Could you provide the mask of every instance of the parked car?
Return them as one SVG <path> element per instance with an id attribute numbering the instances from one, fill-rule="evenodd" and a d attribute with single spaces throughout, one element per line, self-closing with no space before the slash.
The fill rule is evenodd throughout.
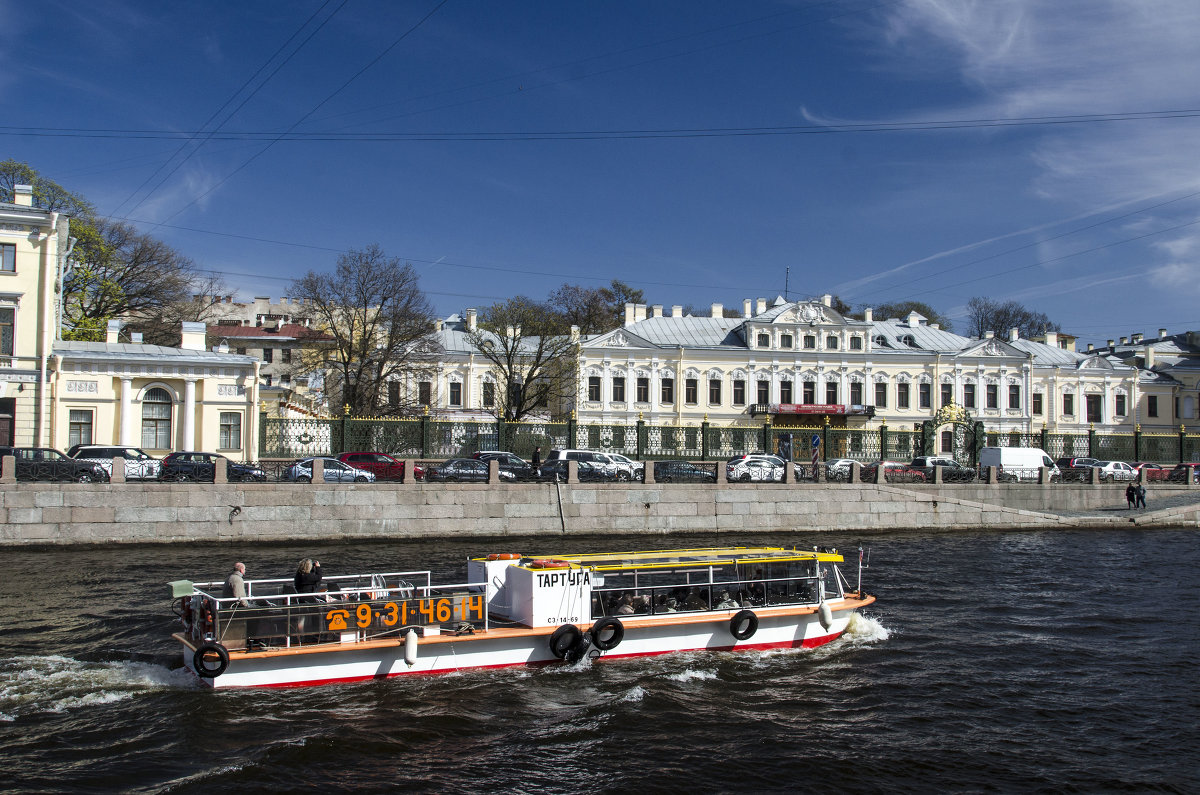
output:
<path id="1" fill-rule="evenodd" d="M 1147 462 L 1136 462 L 1131 465 L 1136 472 L 1146 471 L 1146 481 L 1167 481 L 1171 471 L 1155 463 Z"/>
<path id="2" fill-rule="evenodd" d="M 1063 482 L 1088 482 L 1091 476 L 1089 470 L 1102 464 L 1099 460 L 1091 457 L 1064 457 L 1055 460 L 1055 464 L 1060 468 Z"/>
<path id="3" fill-rule="evenodd" d="M 881 464 L 884 468 L 884 481 L 890 483 L 907 482 L 905 483 L 926 482 L 927 478 L 923 472 L 912 468 L 907 464 L 901 462 L 885 461 L 876 461 L 863 466 L 860 472 L 861 479 L 865 482 L 873 482 L 876 477 L 876 472 Z"/>
<path id="4" fill-rule="evenodd" d="M 513 453 L 505 451 L 498 451 L 486 450 L 476 452 L 472 457 L 478 460 L 487 461 L 496 460 L 501 471 L 506 471 L 512 474 L 515 480 L 531 480 L 537 477 L 537 470 L 530 464 Z"/>
<path id="5" fill-rule="evenodd" d="M 1137 480 L 1137 471 L 1128 463 L 1117 461 L 1099 461 L 1096 468 L 1099 469 L 1098 477 L 1101 482 L 1113 482 L 1120 481 L 1125 482 Z"/>
<path id="6" fill-rule="evenodd" d="M 929 456 L 919 456 L 914 458 L 908 467 L 922 472 L 927 480 L 933 480 L 935 467 L 943 467 L 943 479 L 948 482 L 970 482 L 975 480 L 977 473 L 974 468 L 960 463 L 949 457 Z"/>
<path id="7" fill-rule="evenodd" d="M 845 481 L 849 479 L 852 464 L 855 463 L 855 459 L 843 458 L 836 458 L 825 461 L 825 465 L 826 479 L 832 481 Z"/>
<path id="8" fill-rule="evenodd" d="M 386 453 L 359 451 L 361 452 L 343 452 L 337 456 L 337 460 L 356 468 L 373 472 L 379 481 L 404 481 L 405 467 L 404 462 Z M 422 469 L 414 465 L 414 476 L 418 481 L 423 479 L 424 473 Z"/>
<path id="9" fill-rule="evenodd" d="M 751 454 L 732 457 L 726 464 L 726 472 L 727 480 L 731 482 L 761 482 L 765 481 L 774 482 L 782 481 L 784 472 L 784 460 L 778 456 L 762 454 Z"/>
<path id="10" fill-rule="evenodd" d="M 979 462 L 981 470 L 991 467 L 996 467 L 998 480 L 1005 482 L 1038 482 L 1042 468 L 1049 470 L 1049 476 L 1052 482 L 1057 482 L 1064 477 L 1057 464 L 1040 448 L 1006 447 L 986 446 L 980 449 Z"/>
<path id="11" fill-rule="evenodd" d="M 1187 483 L 1189 472 L 1193 483 L 1200 483 L 1200 463 L 1190 462 L 1192 463 L 1181 463 L 1176 465 L 1169 474 L 1167 480 L 1171 482 Z"/>
<path id="12" fill-rule="evenodd" d="M 103 482 L 109 479 L 105 470 L 95 462 L 76 460 L 53 448 L 43 448 L 0 446 L 0 456 L 13 456 L 15 460 L 15 478 L 20 481 L 54 481 Z"/>
<path id="13" fill-rule="evenodd" d="M 717 478 L 716 470 L 698 466 L 686 461 L 667 460 L 654 462 L 653 471 L 655 481 L 660 483 L 681 482 L 716 482 Z"/>
<path id="14" fill-rule="evenodd" d="M 578 449 L 553 449 L 547 455 L 546 462 L 558 460 L 573 460 L 583 463 L 587 463 L 602 470 L 614 479 L 629 481 L 635 478 L 632 465 L 636 463 L 624 458 L 628 464 L 623 464 L 614 459 L 611 454 L 598 451 Z M 641 477 L 640 473 L 637 478 Z"/>
<path id="15" fill-rule="evenodd" d="M 74 445 L 67 450 L 67 455 L 76 459 L 90 461 L 100 465 L 111 478 L 113 457 L 122 457 L 125 461 L 125 479 L 130 480 L 157 480 L 161 477 L 162 462 L 140 449 L 135 447 L 104 445 Z"/>
<path id="16" fill-rule="evenodd" d="M 425 481 L 430 482 L 481 482 L 486 483 L 488 479 L 488 461 L 469 458 L 455 458 L 446 460 L 440 464 L 428 466 L 425 471 Z M 516 476 L 511 472 L 500 468 L 499 475 L 502 481 L 514 481 Z"/>
<path id="17" fill-rule="evenodd" d="M 611 482 L 616 480 L 615 474 L 609 469 L 596 462 L 588 461 L 577 461 L 577 477 L 580 482 Z M 539 476 L 540 480 L 566 482 L 569 459 L 561 458 L 545 461 L 539 469 Z"/>
<path id="18" fill-rule="evenodd" d="M 603 459 L 607 459 L 615 468 L 617 479 L 623 481 L 631 480 L 638 481 L 644 480 L 645 463 L 635 461 L 622 454 L 609 452 L 599 454 Z"/>
<path id="19" fill-rule="evenodd" d="M 226 460 L 227 481 L 232 482 L 266 482 L 266 472 L 253 464 L 245 464 L 231 461 L 224 456 L 216 453 L 198 452 L 174 452 L 163 458 L 161 479 L 165 481 L 174 481 L 179 482 L 196 481 L 213 482 L 215 477 L 216 460 Z"/>
<path id="20" fill-rule="evenodd" d="M 332 458 L 323 458 L 323 476 L 326 482 L 373 482 L 377 479 L 374 473 L 354 467 Z M 312 471 L 314 458 L 306 458 L 296 462 L 285 471 L 285 479 L 289 481 L 308 483 L 312 482 Z"/>
<path id="21" fill-rule="evenodd" d="M 1064 457 L 1055 460 L 1055 464 L 1060 467 L 1060 469 L 1096 466 L 1100 460 L 1089 457 Z"/>

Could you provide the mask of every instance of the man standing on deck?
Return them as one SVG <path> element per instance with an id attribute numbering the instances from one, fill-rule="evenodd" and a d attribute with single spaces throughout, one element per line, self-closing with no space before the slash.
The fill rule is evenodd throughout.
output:
<path id="1" fill-rule="evenodd" d="M 1146 508 L 1146 490 L 1144 484 L 1139 483 L 1136 489 L 1136 497 L 1137 507 L 1142 509 Z"/>
<path id="2" fill-rule="evenodd" d="M 239 606 L 246 607 L 250 607 L 249 603 L 246 598 L 246 591 L 244 582 L 245 566 L 241 561 L 234 564 L 234 570 L 227 578 L 224 584 L 222 595 L 223 598 L 237 598 Z"/>

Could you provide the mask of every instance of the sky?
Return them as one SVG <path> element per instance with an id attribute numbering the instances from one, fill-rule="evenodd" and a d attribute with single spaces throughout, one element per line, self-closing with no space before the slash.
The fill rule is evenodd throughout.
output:
<path id="1" fill-rule="evenodd" d="M 1200 328 L 1200 3 L 1190 0 L 792 0 L 788 2 L 485 2 L 481 0 L 290 0 L 286 2 L 0 1 L 0 159 L 15 158 L 92 201 L 102 215 L 129 220 L 218 276 L 238 299 L 286 296 L 293 278 L 333 268 L 340 253 L 374 244 L 411 265 L 440 316 L 522 295 L 543 299 L 564 283 L 599 287 L 616 278 L 644 291 L 647 304 L 741 307 L 744 298 L 838 296 L 858 308 L 911 299 L 927 302 L 963 330 L 969 299 L 1017 300 L 1086 341 Z"/>

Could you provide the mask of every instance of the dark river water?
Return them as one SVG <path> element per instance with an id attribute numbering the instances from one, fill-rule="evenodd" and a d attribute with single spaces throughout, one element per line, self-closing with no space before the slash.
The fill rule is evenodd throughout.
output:
<path id="1" fill-rule="evenodd" d="M 0 789 L 7 791 L 256 792 L 262 791 L 661 792 L 1200 791 L 1200 535 L 1185 530 L 1109 531 L 818 536 L 565 539 L 557 542 L 447 542 L 145 547 L 58 551 L 3 550 L 0 561 Z M 466 556 L 494 551 L 541 552 L 692 546 L 714 543 L 835 544 L 848 551 L 861 541 L 872 550 L 863 585 L 880 599 L 841 641 L 813 651 L 703 654 L 472 673 L 309 688 L 213 692 L 195 686 L 168 636 L 176 627 L 164 584 L 173 579 L 221 579 L 236 558 L 247 562 L 250 577 L 290 576 L 299 557 L 316 553 L 329 573 L 428 568 L 461 582 Z"/>

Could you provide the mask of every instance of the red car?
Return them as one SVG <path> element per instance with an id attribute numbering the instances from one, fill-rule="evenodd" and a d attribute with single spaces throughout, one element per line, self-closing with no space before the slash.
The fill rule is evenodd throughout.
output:
<path id="1" fill-rule="evenodd" d="M 884 462 L 874 462 L 863 466 L 860 470 L 860 481 L 867 483 L 874 482 L 878 466 L 882 463 L 884 467 L 884 481 L 890 483 L 923 483 L 927 481 L 925 474 L 919 470 L 915 469 L 904 463 L 888 461 Z"/>
<path id="2" fill-rule="evenodd" d="M 1130 465 L 1134 470 L 1139 472 L 1144 469 L 1146 472 L 1146 481 L 1166 481 L 1170 473 L 1169 470 L 1155 463 L 1145 462 L 1137 462 Z"/>
<path id="3" fill-rule="evenodd" d="M 366 470 L 375 473 L 377 481 L 403 481 L 405 472 L 404 462 L 388 454 L 375 452 L 346 452 L 337 456 L 337 460 L 359 469 Z M 424 480 L 424 471 L 419 467 L 414 466 L 414 475 L 418 481 Z"/>

